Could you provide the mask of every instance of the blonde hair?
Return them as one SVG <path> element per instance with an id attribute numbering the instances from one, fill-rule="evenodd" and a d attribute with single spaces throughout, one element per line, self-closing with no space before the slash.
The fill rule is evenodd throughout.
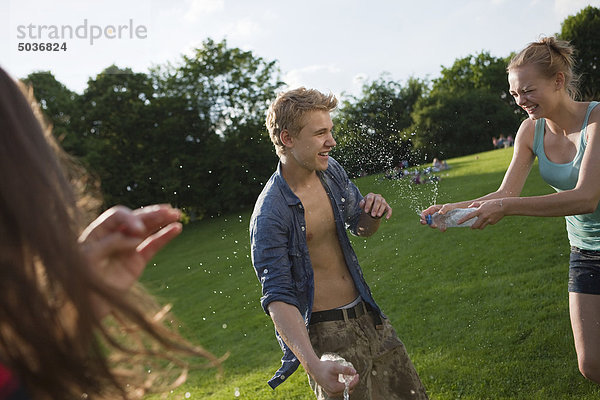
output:
<path id="1" fill-rule="evenodd" d="M 285 149 L 280 136 L 282 131 L 286 130 L 293 136 L 297 136 L 303 127 L 303 118 L 307 112 L 318 110 L 326 111 L 330 112 L 336 108 L 338 102 L 335 96 L 331 93 L 326 95 L 314 89 L 308 89 L 301 87 L 299 88 L 280 93 L 268 109 L 266 120 L 266 126 L 276 150 L 278 156 L 284 154 Z"/>
<path id="2" fill-rule="evenodd" d="M 539 41 L 530 43 L 519 53 L 512 57 L 507 68 L 507 73 L 512 69 L 527 65 L 534 65 L 548 78 L 553 78 L 557 73 L 562 72 L 565 78 L 565 89 L 571 98 L 576 99 L 579 95 L 578 85 L 580 77 L 573 72 L 575 62 L 573 56 L 575 49 L 568 41 L 560 40 L 553 37 L 543 37 Z"/>

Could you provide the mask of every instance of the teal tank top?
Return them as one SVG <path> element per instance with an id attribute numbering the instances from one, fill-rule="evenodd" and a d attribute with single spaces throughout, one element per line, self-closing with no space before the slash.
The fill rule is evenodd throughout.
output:
<path id="1" fill-rule="evenodd" d="M 598 102 L 591 102 L 589 106 L 582 126 L 577 154 L 570 163 L 562 164 L 558 164 L 551 161 L 546 157 L 544 146 L 545 119 L 542 118 L 536 121 L 533 148 L 534 153 L 538 158 L 540 174 L 544 180 L 558 192 L 573 189 L 577 183 L 580 169 L 587 142 L 586 137 L 586 130 L 588 123 L 589 115 Z M 591 250 L 600 250 L 600 204 L 594 212 L 589 214 L 566 216 L 566 226 L 570 243 L 571 245 L 582 249 Z"/>

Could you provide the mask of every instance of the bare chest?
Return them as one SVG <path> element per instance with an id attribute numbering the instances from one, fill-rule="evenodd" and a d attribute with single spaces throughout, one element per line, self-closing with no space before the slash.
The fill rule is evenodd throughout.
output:
<path id="1" fill-rule="evenodd" d="M 336 232 L 334 216 L 330 200 L 324 188 L 320 185 L 308 193 L 304 193 L 299 196 L 304 208 L 306 227 L 306 239 L 309 247 L 315 242 L 322 242 Z"/>

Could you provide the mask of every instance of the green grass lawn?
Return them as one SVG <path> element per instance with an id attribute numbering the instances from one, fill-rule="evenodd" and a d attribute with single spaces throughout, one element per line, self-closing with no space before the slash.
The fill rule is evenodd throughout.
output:
<path id="1" fill-rule="evenodd" d="M 474 198 L 497 189 L 510 160 L 512 149 L 504 149 L 448 160 L 451 169 L 441 173 L 442 180 L 438 184 L 412 185 L 407 180 L 391 181 L 375 175 L 355 180 L 364 195 L 370 191 L 383 194 L 393 208 L 393 218 L 382 225 L 378 233 L 369 239 L 351 238 L 375 298 L 392 322 L 404 343 L 432 399 L 541 399 L 600 399 L 600 387 L 588 382 L 579 374 L 569 321 L 567 283 L 569 247 L 563 218 L 508 217 L 482 231 L 455 228 L 443 233 L 420 225 L 416 211 L 431 205 Z M 154 259 L 144 274 L 143 281 L 159 298 L 174 305 L 174 313 L 181 323 L 184 335 L 217 355 L 232 354 L 224 363 L 225 376 L 217 381 L 215 370 L 193 370 L 186 384 L 174 392 L 170 398 L 213 399 L 313 399 L 303 368 L 274 391 L 265 383 L 279 367 L 281 352 L 275 339 L 273 324 L 259 305 L 261 290 L 250 261 L 248 231 L 250 211 L 189 224 L 179 237 Z M 553 191 L 540 179 L 536 164 L 525 187 L 524 195 L 544 194 Z"/>

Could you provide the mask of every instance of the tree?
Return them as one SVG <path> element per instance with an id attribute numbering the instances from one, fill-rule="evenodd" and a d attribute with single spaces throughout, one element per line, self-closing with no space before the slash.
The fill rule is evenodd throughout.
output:
<path id="1" fill-rule="evenodd" d="M 457 59 L 451 67 L 442 69 L 441 77 L 435 80 L 430 94 L 418 102 L 412 115 L 415 123 L 409 131 L 414 132 L 414 141 L 415 149 L 423 154 L 424 159 L 443 158 L 453 157 L 491 149 L 492 137 L 501 135 L 514 135 L 522 118 L 521 112 L 508 92 L 506 67 L 507 59 L 491 57 L 486 51 L 478 55 Z"/>
<path id="2" fill-rule="evenodd" d="M 261 190 L 273 171 L 277 163 L 277 157 L 275 153 L 273 144 L 268 135 L 264 134 L 264 129 L 262 123 L 260 127 L 249 125 L 242 125 L 234 132 L 230 132 L 223 144 L 223 150 L 218 161 L 220 168 L 219 175 L 222 188 L 221 201 L 223 210 L 236 210 L 252 206 Z"/>
<path id="3" fill-rule="evenodd" d="M 249 51 L 243 51 L 237 48 L 228 48 L 225 40 L 218 43 L 208 39 L 194 53 L 193 57 L 184 56 L 179 66 L 168 65 L 155 69 L 153 73 L 158 89 L 166 98 L 177 97 L 184 99 L 186 109 L 193 110 L 204 124 L 201 130 L 193 130 L 183 127 L 189 134 L 188 140 L 201 146 L 208 144 L 205 137 L 211 137 L 210 150 L 200 159 L 196 155 L 196 175 L 193 181 L 197 184 L 201 183 L 210 190 L 205 196 L 196 196 L 195 207 L 206 206 L 205 212 L 222 212 L 252 205 L 276 164 L 276 157 L 264 126 L 264 118 L 269 101 L 273 100 L 276 90 L 284 84 L 279 80 L 279 71 L 275 61 L 267 61 Z"/>
<path id="4" fill-rule="evenodd" d="M 413 124 L 411 114 L 415 104 L 426 92 L 427 88 L 424 82 L 415 78 L 410 78 L 404 87 L 401 83 L 388 80 L 382 75 L 378 80 L 364 83 L 360 97 L 352 96 L 343 101 L 337 114 L 334 119 L 337 145 L 332 154 L 342 163 L 350 175 L 356 176 L 362 173 L 369 173 L 380 172 L 396 165 L 402 160 L 410 158 L 411 146 L 410 141 L 402 139 L 401 132 Z"/>
<path id="5" fill-rule="evenodd" d="M 183 209 L 195 219 L 252 205 L 277 161 L 264 126 L 264 118 L 268 102 L 275 97 L 275 92 L 282 84 L 276 64 L 236 48 L 228 48 L 225 41 L 217 43 L 209 39 L 189 57 L 184 56 L 181 65 L 166 64 L 151 70 L 149 74 L 135 73 L 130 69 L 112 65 L 90 80 L 82 96 L 69 91 L 50 74 L 31 74 L 29 80 L 35 86 L 38 99 L 68 151 L 79 156 L 90 171 L 100 179 L 106 207 L 118 203 L 133 207 L 159 202 L 167 202 Z"/>
<path id="6" fill-rule="evenodd" d="M 482 89 L 497 96 L 507 104 L 520 112 L 520 108 L 515 104 L 513 99 L 509 92 L 506 67 L 509 61 L 508 57 L 504 58 L 493 57 L 487 52 L 482 52 L 476 55 L 472 55 L 456 60 L 450 68 L 443 67 L 440 74 L 441 76 L 433 81 L 432 93 L 434 94 L 439 91 L 454 93 L 462 93 L 474 89 Z"/>
<path id="7" fill-rule="evenodd" d="M 421 152 L 424 159 L 430 160 L 436 157 L 444 159 L 492 149 L 492 136 L 515 134 L 519 122 L 512 109 L 499 100 L 498 96 L 483 89 L 471 89 L 456 93 L 444 92 L 440 91 L 422 100 L 413 114 L 415 124 L 413 128 L 417 133 L 414 139 L 415 148 Z"/>
<path id="8" fill-rule="evenodd" d="M 151 110 L 151 102 L 154 96 L 154 88 L 148 76 L 143 73 L 135 73 L 127 68 L 121 69 L 114 65 L 107 68 L 94 78 L 89 80 L 87 88 L 79 99 L 79 106 L 82 111 L 82 117 L 74 124 L 79 134 L 85 142 L 85 154 L 82 159 L 92 171 L 99 176 L 105 201 L 108 206 L 119 203 L 132 207 L 136 207 L 155 202 L 166 202 L 171 200 L 168 196 L 150 189 L 145 181 L 152 176 L 152 169 L 158 166 L 147 159 L 151 152 L 152 132 L 157 122 Z"/>
<path id="9" fill-rule="evenodd" d="M 79 95 L 72 91 L 55 79 L 51 72 L 47 71 L 40 71 L 28 75 L 23 81 L 28 85 L 32 87 L 34 95 L 39 104 L 42 111 L 47 119 L 47 122 L 51 124 L 53 133 L 62 145 L 69 153 L 79 156 L 83 155 L 83 145 L 81 139 L 73 129 L 72 122 L 77 120 L 80 116 L 77 105 Z"/>
<path id="10" fill-rule="evenodd" d="M 576 63 L 576 71 L 580 76 L 580 89 L 582 100 L 586 101 L 597 100 L 600 96 L 600 9 L 590 6 L 588 6 L 575 15 L 567 17 L 562 23 L 559 38 L 570 41 L 576 49 L 575 59 Z"/>

